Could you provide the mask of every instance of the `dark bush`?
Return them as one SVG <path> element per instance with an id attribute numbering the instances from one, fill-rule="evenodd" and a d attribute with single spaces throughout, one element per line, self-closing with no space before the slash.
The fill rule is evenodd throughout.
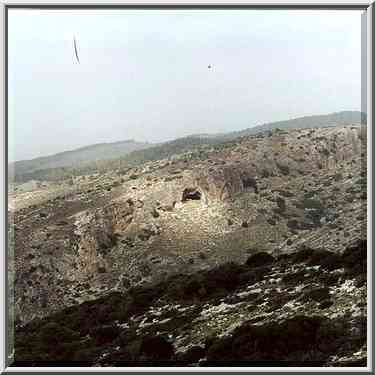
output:
<path id="1" fill-rule="evenodd" d="M 305 292 L 302 298 L 303 301 L 312 300 L 318 302 L 329 299 L 330 295 L 329 292 L 329 288 L 325 287 L 321 287 L 323 288 L 315 288 L 309 291 Z"/>
<path id="2" fill-rule="evenodd" d="M 305 281 L 306 280 L 305 276 L 306 272 L 304 271 L 299 271 L 297 272 L 292 272 L 283 276 L 282 279 L 283 282 L 287 284 L 295 284 L 295 285 Z"/>
<path id="3" fill-rule="evenodd" d="M 198 346 L 193 346 L 185 352 L 179 353 L 175 358 L 175 362 L 182 365 L 194 364 L 198 362 L 201 358 L 205 357 L 206 350 L 202 347 Z"/>
<path id="4" fill-rule="evenodd" d="M 39 339 L 44 343 L 50 345 L 55 345 L 61 342 L 70 342 L 75 340 L 80 337 L 78 333 L 66 327 L 53 322 L 50 322 L 42 327 L 39 333 Z"/>
<path id="5" fill-rule="evenodd" d="M 367 261 L 367 240 L 357 240 L 346 248 L 343 253 L 341 257 L 344 266 L 350 274 L 354 275 L 358 275 L 366 273 Z"/>
<path id="6" fill-rule="evenodd" d="M 162 336 L 145 336 L 131 343 L 128 347 L 130 353 L 133 360 L 138 360 L 147 361 L 151 360 L 158 361 L 162 361 L 169 360 L 173 356 L 174 352 L 173 345 L 169 342 Z"/>
<path id="7" fill-rule="evenodd" d="M 335 269 L 339 268 L 342 266 L 342 262 L 340 256 L 332 252 L 322 249 L 316 249 L 318 250 L 314 250 L 308 262 L 306 263 L 309 265 L 319 265 L 325 269 L 331 271 Z"/>
<path id="8" fill-rule="evenodd" d="M 302 203 L 303 208 L 308 209 L 316 209 L 321 210 L 324 208 L 319 200 L 310 198 L 305 198 Z"/>
<path id="9" fill-rule="evenodd" d="M 277 197 L 276 200 L 277 205 L 281 212 L 284 212 L 286 208 L 286 204 L 284 199 L 280 197 Z"/>
<path id="10" fill-rule="evenodd" d="M 114 325 L 106 325 L 102 326 L 95 327 L 91 330 L 90 331 L 90 336 L 96 341 L 97 345 L 102 345 L 106 343 L 111 342 L 117 337 L 119 333 L 119 329 Z"/>
<path id="11" fill-rule="evenodd" d="M 246 264 L 251 267 L 258 267 L 268 265 L 274 262 L 275 258 L 266 252 L 259 252 L 253 255 L 252 255 L 247 259 Z"/>
<path id="12" fill-rule="evenodd" d="M 309 352 L 311 356 L 310 360 L 323 360 L 329 357 L 330 351 L 326 353 L 322 353 L 318 350 L 317 333 L 325 319 L 318 317 L 296 316 L 280 324 L 275 323 L 271 323 L 260 326 L 256 326 L 249 324 L 245 324 L 235 330 L 231 336 L 217 339 L 213 341 L 207 352 L 207 365 L 229 362 L 253 363 L 258 363 L 264 360 L 264 364 L 274 361 L 287 361 L 294 353 L 305 352 Z"/>
<path id="13" fill-rule="evenodd" d="M 229 291 L 234 290 L 240 283 L 240 275 L 247 270 L 246 267 L 233 263 L 226 263 L 219 266 L 199 274 L 173 276 L 166 281 L 167 289 L 166 294 L 176 300 L 185 301 L 194 301 L 202 298 L 207 299 L 213 298 L 219 296 L 224 295 Z"/>

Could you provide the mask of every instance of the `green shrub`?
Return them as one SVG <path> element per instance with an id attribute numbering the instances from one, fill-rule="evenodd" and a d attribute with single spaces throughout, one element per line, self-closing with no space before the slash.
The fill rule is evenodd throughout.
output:
<path id="1" fill-rule="evenodd" d="M 321 210 L 324 208 L 321 202 L 317 199 L 309 198 L 305 198 L 302 203 L 303 207 L 303 208 L 308 209 L 316 209 Z"/>

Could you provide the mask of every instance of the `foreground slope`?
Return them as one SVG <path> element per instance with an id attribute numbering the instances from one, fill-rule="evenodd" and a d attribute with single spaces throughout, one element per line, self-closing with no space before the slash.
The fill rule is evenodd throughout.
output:
<path id="1" fill-rule="evenodd" d="M 307 248 L 278 257 L 273 257 L 266 253 L 255 253 L 242 265 L 227 263 L 210 270 L 189 275 L 182 274 L 171 276 L 162 282 L 132 288 L 126 293 L 112 292 L 102 298 L 65 309 L 42 320 L 37 320 L 16 331 L 16 365 L 157 366 L 229 366 L 366 366 L 366 287 L 365 283 L 366 261 L 366 243 L 358 240 L 340 254 Z"/>

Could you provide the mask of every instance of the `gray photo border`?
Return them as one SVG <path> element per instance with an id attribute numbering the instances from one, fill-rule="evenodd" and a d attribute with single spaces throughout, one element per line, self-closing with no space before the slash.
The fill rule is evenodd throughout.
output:
<path id="1" fill-rule="evenodd" d="M 0 13 L 2 28 L 1 48 L 4 57 L 1 62 L 2 72 L 0 82 L 2 87 L 0 108 L 3 114 L 2 141 L 2 158 L 1 183 L 3 194 L 0 207 L 4 214 L 2 218 L 3 222 L 0 228 L 0 237 L 2 236 L 3 251 L 1 252 L 3 277 L 1 281 L 3 288 L 0 289 L 1 298 L 4 305 L 0 327 L 4 336 L 0 348 L 0 371 L 5 373 L 46 372 L 58 372 L 62 374 L 86 372 L 90 373 L 94 372 L 107 373 L 119 372 L 128 373 L 146 373 L 146 368 L 100 368 L 84 367 L 80 368 L 68 367 L 30 367 L 26 368 L 18 367 L 9 367 L 12 361 L 12 343 L 9 337 L 9 328 L 10 310 L 12 306 L 13 296 L 10 290 L 9 255 L 12 236 L 8 234 L 8 227 L 12 220 L 8 213 L 8 63 L 8 10 L 18 8 L 29 9 L 140 9 L 241 9 L 286 10 L 290 9 L 311 10 L 363 10 L 362 21 L 362 49 L 361 90 L 362 96 L 361 111 L 367 114 L 367 152 L 367 178 L 370 187 L 367 204 L 367 228 L 364 226 L 363 230 L 367 230 L 368 238 L 368 258 L 367 267 L 368 299 L 367 303 L 368 319 L 368 333 L 367 337 L 368 363 L 367 368 L 311 368 L 307 367 L 278 369 L 266 368 L 250 368 L 232 369 L 227 367 L 217 368 L 189 368 L 174 367 L 170 368 L 147 368 L 147 372 L 193 372 L 201 374 L 208 372 L 248 372 L 266 374 L 277 372 L 306 372 L 320 374 L 328 374 L 332 372 L 373 374 L 373 347 L 372 343 L 373 335 L 372 316 L 374 296 L 374 289 L 372 273 L 375 263 L 375 259 L 372 255 L 372 209 L 373 163 L 372 146 L 375 142 L 375 134 L 372 130 L 372 112 L 374 79 L 373 66 L 375 30 L 372 26 L 372 21 L 375 17 L 375 3 L 366 2 L 308 3 L 265 2 L 249 3 L 210 3 L 184 2 L 164 3 L 160 2 L 102 3 L 94 2 L 79 3 L 69 2 L 51 3 L 12 2 L 0 3 Z"/>

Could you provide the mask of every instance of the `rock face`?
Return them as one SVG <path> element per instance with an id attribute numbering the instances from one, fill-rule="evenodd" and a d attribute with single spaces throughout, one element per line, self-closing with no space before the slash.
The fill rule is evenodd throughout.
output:
<path id="1" fill-rule="evenodd" d="M 14 256 L 9 268 L 14 271 L 15 319 L 17 323 L 18 361 L 29 361 L 34 356 L 39 360 L 64 360 L 68 357 L 91 364 L 126 363 L 148 361 L 165 361 L 173 363 L 212 364 L 221 356 L 226 360 L 253 362 L 285 359 L 290 362 L 311 361 L 317 365 L 364 363 L 366 355 L 363 321 L 366 293 L 365 251 L 366 231 L 366 133 L 358 126 L 276 131 L 207 147 L 131 168 L 120 174 L 115 171 L 76 178 L 73 183 L 61 182 L 60 186 L 38 184 L 38 190 L 14 192 L 10 198 L 12 204 Z M 62 338 L 43 358 L 40 340 L 50 336 L 55 329 Z M 268 349 L 270 332 L 288 332 L 291 347 L 284 348 L 274 337 L 275 346 Z M 300 343 L 297 332 L 306 327 L 306 346 L 296 349 Z M 32 352 L 20 342 L 32 337 L 36 349 Z M 239 357 L 233 351 L 243 340 L 246 344 Z M 156 341 L 160 343 L 160 352 L 154 353 L 150 349 Z M 323 333 L 332 331 L 332 343 Z M 351 339 L 344 344 L 344 335 Z"/>
<path id="2" fill-rule="evenodd" d="M 225 164 L 214 168 L 213 167 L 198 172 L 195 176 L 196 183 L 199 189 L 203 191 L 207 203 L 210 200 L 217 200 L 224 201 L 233 198 L 236 194 L 240 194 L 249 190 L 257 193 L 256 172 L 255 168 L 251 168 L 251 166 L 234 164 L 230 165 Z"/>
<path id="3" fill-rule="evenodd" d="M 94 210 L 94 212 L 89 212 L 85 211 L 73 216 L 75 228 L 74 233 L 76 237 L 76 242 L 72 244 L 76 249 L 77 253 L 77 272 L 73 272 L 82 279 L 96 273 L 99 267 L 105 267 L 105 254 L 116 245 L 117 239 L 117 235 L 123 233 L 127 228 L 133 219 L 132 215 L 134 211 L 134 204 L 130 201 L 124 202 L 115 202 L 102 208 Z"/>

